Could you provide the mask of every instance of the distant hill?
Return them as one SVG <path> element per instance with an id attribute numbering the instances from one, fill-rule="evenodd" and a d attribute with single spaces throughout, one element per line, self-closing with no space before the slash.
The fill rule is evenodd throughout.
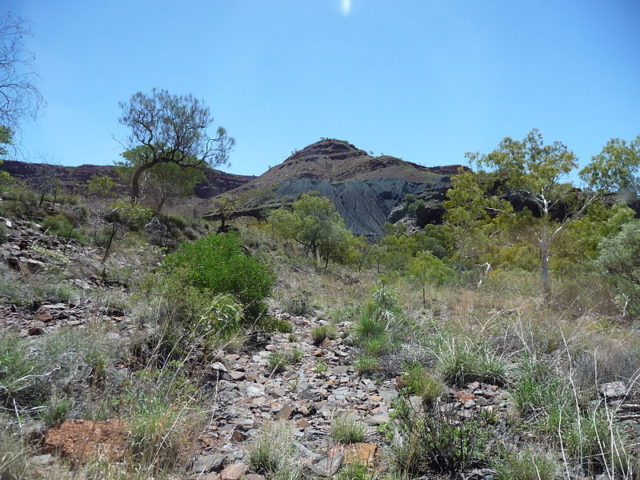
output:
<path id="1" fill-rule="evenodd" d="M 421 196 L 424 204 L 430 206 L 426 215 L 416 214 L 425 223 L 439 223 L 442 215 L 441 202 L 450 184 L 450 177 L 457 172 L 459 165 L 428 167 L 387 155 L 373 156 L 345 141 L 334 139 L 323 139 L 294 153 L 280 164 L 271 168 L 262 175 L 227 193 L 238 197 L 240 202 L 235 215 L 249 215 L 262 218 L 267 210 L 292 203 L 300 194 L 312 190 L 318 191 L 332 200 L 338 211 L 345 219 L 347 227 L 356 234 L 374 238 L 383 234 L 385 223 L 392 220 L 397 221 L 405 216 L 401 211 L 404 197 L 409 194 Z M 213 219 L 220 218 L 220 212 L 214 209 L 207 217 Z"/>
<path id="2" fill-rule="evenodd" d="M 128 187 L 122 183 L 113 165 L 83 165 L 75 167 L 38 163 L 32 163 L 9 160 L 5 160 L 0 166 L 0 171 L 6 171 L 13 177 L 24 181 L 28 184 L 38 178 L 44 176 L 58 178 L 65 190 L 72 193 L 78 193 L 82 192 L 88 180 L 94 175 L 108 175 L 114 180 L 120 193 L 128 192 Z M 194 193 L 199 199 L 208 199 L 225 192 L 239 187 L 255 178 L 251 176 L 236 175 L 209 168 L 206 174 L 206 180 L 195 186 Z"/>

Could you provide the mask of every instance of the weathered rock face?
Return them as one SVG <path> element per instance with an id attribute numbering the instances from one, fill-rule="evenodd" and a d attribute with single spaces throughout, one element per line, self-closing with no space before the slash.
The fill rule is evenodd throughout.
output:
<path id="1" fill-rule="evenodd" d="M 402 202 L 405 195 L 423 192 L 427 186 L 423 183 L 409 182 L 402 179 L 378 179 L 362 181 L 352 180 L 341 183 L 330 183 L 325 180 L 298 179 L 285 182 L 278 186 L 275 192 L 277 198 L 297 198 L 300 194 L 310 191 L 316 191 L 328 198 L 335 204 L 337 210 L 345 220 L 346 227 L 355 234 L 371 238 L 376 238 L 384 234 L 384 225 L 388 220 L 388 216 L 396 205 Z"/>
<path id="2" fill-rule="evenodd" d="M 121 181 L 113 165 L 83 165 L 75 167 L 56 165 L 5 160 L 0 166 L 0 171 L 6 171 L 13 177 L 24 181 L 29 184 L 34 182 L 41 177 L 53 177 L 60 181 L 64 189 L 70 192 L 79 192 L 83 190 L 88 180 L 94 175 L 102 176 L 106 175 L 112 178 L 117 185 L 116 189 L 121 193 L 125 193 L 129 189 Z M 207 178 L 193 189 L 196 196 L 203 199 L 207 199 L 225 192 L 240 187 L 256 177 L 236 175 L 212 169 L 208 169 L 205 176 Z"/>
<path id="3" fill-rule="evenodd" d="M 245 204 L 238 208 L 236 215 L 249 215 L 263 219 L 267 210 L 291 204 L 300 194 L 310 191 L 317 191 L 332 200 L 337 210 L 344 217 L 347 228 L 356 234 L 372 239 L 384 235 L 384 223 L 393 223 L 406 217 L 408 212 L 403 206 L 403 199 L 408 194 L 424 197 L 424 201 L 416 212 L 417 224 L 423 226 L 428 223 L 440 223 L 443 211 L 440 205 L 449 186 L 451 176 L 457 172 L 459 166 L 427 167 L 387 155 L 375 157 L 345 141 L 333 139 L 324 139 L 294 153 L 284 161 L 255 179 L 230 193 L 250 198 Z M 219 219 L 219 214 L 215 211 L 206 216 L 211 219 Z"/>

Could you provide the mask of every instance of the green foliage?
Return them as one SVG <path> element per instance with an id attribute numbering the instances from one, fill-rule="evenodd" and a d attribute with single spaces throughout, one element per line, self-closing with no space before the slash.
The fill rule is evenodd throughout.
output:
<path id="1" fill-rule="evenodd" d="M 10 331 L 6 330 L 0 334 L 0 404 L 6 407 L 14 408 L 14 405 L 23 406 L 35 405 L 45 400 L 49 394 L 41 376 L 44 372 L 40 364 L 36 362 L 34 354 L 26 341 Z"/>
<path id="2" fill-rule="evenodd" d="M 194 186 L 204 180 L 205 163 L 189 162 L 186 167 L 174 162 L 168 163 L 159 163 L 143 171 L 139 178 L 141 199 L 152 206 L 155 212 L 160 212 L 167 201 L 172 198 L 193 196 L 194 192 Z M 118 173 L 125 182 L 130 184 L 135 173 L 153 157 L 153 153 L 148 146 L 138 146 L 122 154 L 123 160 L 117 168 Z"/>
<path id="3" fill-rule="evenodd" d="M 320 259 L 324 260 L 326 266 L 331 260 L 340 263 L 350 263 L 357 254 L 357 240 L 344 226 L 344 220 L 336 211 L 335 207 L 330 200 L 314 192 L 302 194 L 299 200 L 294 202 L 290 211 L 283 208 L 271 212 L 268 221 L 273 231 L 280 237 L 286 240 L 291 239 L 303 246 L 316 261 Z"/>
<path id="4" fill-rule="evenodd" d="M 562 408 L 571 401 L 566 384 L 552 368 L 550 364 L 533 356 L 523 358 L 517 373 L 517 377 L 511 390 L 511 397 L 519 413 L 526 417 L 537 417 L 550 414 L 553 408 Z"/>
<path id="5" fill-rule="evenodd" d="M 92 175 L 90 179 L 87 181 L 86 188 L 88 195 L 93 195 L 99 197 L 111 197 L 115 195 L 114 191 L 116 184 L 110 176 L 106 175 Z"/>
<path id="6" fill-rule="evenodd" d="M 590 188 L 599 190 L 606 193 L 624 190 L 630 193 L 638 192 L 639 182 L 638 174 L 640 167 L 640 135 L 628 143 L 624 140 L 613 138 L 608 141 L 600 153 L 593 157 L 591 163 L 581 170 L 580 177 Z"/>
<path id="7" fill-rule="evenodd" d="M 403 441 L 394 448 L 393 456 L 396 467 L 400 472 L 416 477 L 434 472 L 453 475 L 467 470 L 470 466 L 486 459 L 490 448 L 492 434 L 486 422 L 481 419 L 468 420 L 461 422 L 439 410 L 415 412 L 403 399 L 396 403 L 396 425 Z"/>
<path id="8" fill-rule="evenodd" d="M 68 417 L 71 407 L 71 402 L 65 398 L 58 398 L 54 396 L 50 400 L 49 404 L 42 417 L 46 427 L 51 428 L 64 422 Z"/>
<path id="9" fill-rule="evenodd" d="M 354 366 L 359 375 L 371 375 L 377 373 L 380 369 L 380 364 L 378 358 L 367 354 L 365 355 L 361 355 L 357 357 L 354 363 Z"/>
<path id="10" fill-rule="evenodd" d="M 153 217 L 153 211 L 150 209 L 141 205 L 124 202 L 115 202 L 110 207 L 110 211 L 106 218 L 110 221 L 120 223 L 135 231 L 141 230 Z"/>
<path id="11" fill-rule="evenodd" d="M 170 274 L 180 273 L 181 277 L 191 285 L 202 290 L 207 290 L 213 293 L 231 294 L 246 306 L 246 312 L 249 316 L 254 318 L 265 311 L 263 300 L 270 295 L 274 277 L 267 267 L 243 251 L 238 236 L 232 233 L 216 235 L 208 235 L 192 243 L 184 244 L 175 252 L 167 256 L 162 267 Z"/>
<path id="12" fill-rule="evenodd" d="M 340 415 L 334 419 L 331 432 L 331 437 L 336 443 L 345 444 L 350 444 L 363 442 L 365 438 L 366 427 L 359 419 L 352 414 L 345 413 Z"/>
<path id="13" fill-rule="evenodd" d="M 406 372 L 402 375 L 401 379 L 404 386 L 404 390 L 407 394 L 420 396 L 424 404 L 428 406 L 435 404 L 444 391 L 444 387 L 440 381 L 429 374 L 421 364 L 414 364 L 408 368 Z"/>
<path id="14" fill-rule="evenodd" d="M 623 307 L 623 311 L 627 311 L 636 317 L 640 316 L 640 221 L 634 220 L 625 224 L 617 235 L 603 240 L 600 245 L 597 263 L 612 279 L 622 297 L 620 303 Z"/>
<path id="15" fill-rule="evenodd" d="M 287 298 L 281 303 L 284 311 L 293 315 L 304 316 L 311 315 L 314 311 L 310 296 L 312 292 L 304 290 L 303 291 L 297 292 L 293 295 Z"/>
<path id="16" fill-rule="evenodd" d="M 450 268 L 441 260 L 428 251 L 418 253 L 415 257 L 410 260 L 408 267 L 410 278 L 422 288 L 422 294 L 423 306 L 426 307 L 426 285 L 441 286 L 452 279 L 454 275 L 454 271 Z"/>
<path id="17" fill-rule="evenodd" d="M 457 341 L 453 339 L 443 345 L 437 355 L 438 361 L 437 367 L 446 383 L 461 387 L 471 382 L 476 381 L 499 385 L 504 384 L 506 372 L 504 361 L 487 345 L 482 343 L 475 343 L 468 340 Z"/>
<path id="18" fill-rule="evenodd" d="M 285 351 L 272 351 L 267 358 L 267 364 L 272 374 L 278 373 L 284 371 L 287 366 L 299 362 L 302 358 L 302 352 L 296 349 Z"/>
<path id="19" fill-rule="evenodd" d="M 497 470 L 497 480 L 555 480 L 558 470 L 558 465 L 553 456 L 548 453 L 539 451 L 532 448 L 509 451 L 505 452 L 493 462 L 493 467 Z"/>
<path id="20" fill-rule="evenodd" d="M 127 146 L 128 150 L 135 153 L 135 159 L 126 159 L 134 169 L 132 177 L 132 201 L 139 200 L 141 191 L 141 176 L 148 170 L 162 164 L 174 164 L 186 169 L 191 167 L 214 166 L 227 163 L 229 153 L 235 142 L 227 134 L 224 128 L 218 127 L 216 136 L 211 136 L 207 130 L 213 121 L 210 111 L 201 101 L 190 95 L 172 95 L 168 91 L 153 89 L 149 95 L 138 91 L 131 97 L 128 103 L 119 103 L 122 110 L 121 123 L 130 130 Z"/>
<path id="21" fill-rule="evenodd" d="M 83 237 L 74 224 L 64 215 L 56 215 L 54 216 L 50 216 L 45 219 L 42 226 L 47 230 L 64 238 L 74 238 L 82 242 Z"/>
<path id="22" fill-rule="evenodd" d="M 317 346 L 321 344 L 326 339 L 335 339 L 337 336 L 337 329 L 332 325 L 328 324 L 319 326 L 313 328 L 311 332 L 311 336 L 313 344 Z"/>

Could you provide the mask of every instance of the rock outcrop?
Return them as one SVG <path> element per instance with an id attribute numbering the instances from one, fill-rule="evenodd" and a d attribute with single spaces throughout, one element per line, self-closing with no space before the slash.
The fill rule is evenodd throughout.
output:
<path id="1" fill-rule="evenodd" d="M 324 139 L 294 153 L 283 162 L 257 178 L 228 193 L 246 199 L 235 211 L 236 216 L 247 215 L 264 219 L 268 210 L 290 204 L 303 193 L 316 190 L 331 200 L 345 220 L 346 225 L 353 233 L 374 239 L 384 234 L 384 223 L 394 223 L 406 217 L 409 213 L 403 201 L 408 193 L 424 200 L 416 211 L 416 223 L 422 227 L 428 223 L 440 223 L 443 211 L 441 204 L 450 185 L 451 175 L 457 173 L 459 166 L 428 167 L 387 155 L 373 156 L 345 141 L 333 139 Z M 220 212 L 213 210 L 206 217 L 215 220 L 220 218 Z"/>

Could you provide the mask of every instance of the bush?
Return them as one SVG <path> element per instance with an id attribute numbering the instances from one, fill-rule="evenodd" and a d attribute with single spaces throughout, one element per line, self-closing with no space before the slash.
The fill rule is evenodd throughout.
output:
<path id="1" fill-rule="evenodd" d="M 342 414 L 334 419 L 334 421 L 331 432 L 331 438 L 336 442 L 342 444 L 350 444 L 363 442 L 365 438 L 366 427 L 358 418 L 351 414 Z"/>
<path id="2" fill-rule="evenodd" d="M 554 480 L 558 471 L 558 464 L 551 455 L 531 448 L 526 449 L 506 452 L 500 457 L 494 461 L 493 465 L 497 472 L 497 480 Z"/>
<path id="3" fill-rule="evenodd" d="M 281 352 L 276 351 L 272 352 L 267 358 L 267 363 L 272 373 L 278 373 L 285 370 L 286 366 L 299 362 L 302 358 L 302 351 L 295 349 Z"/>
<path id="4" fill-rule="evenodd" d="M 311 332 L 312 343 L 317 346 L 323 343 L 325 339 L 335 339 L 337 336 L 337 332 L 334 326 L 329 324 L 325 325 L 314 327 Z"/>
<path id="5" fill-rule="evenodd" d="M 301 316 L 308 316 L 313 314 L 314 309 L 310 299 L 311 292 L 304 290 L 290 297 L 285 299 L 282 303 L 283 310 L 289 314 Z"/>
<path id="6" fill-rule="evenodd" d="M 106 219 L 111 222 L 117 222 L 122 224 L 135 231 L 142 230 L 146 224 L 150 221 L 153 216 L 153 210 L 138 204 L 133 204 L 126 202 L 116 202 L 110 206 L 111 210 L 107 215 Z"/>
<path id="7" fill-rule="evenodd" d="M 5 331 L 0 336 L 0 405 L 12 408 L 19 408 L 40 405 L 49 397 L 50 386 L 41 375 L 45 372 L 40 364 L 36 362 L 35 354 L 24 339 L 9 331 Z"/>
<path id="8" fill-rule="evenodd" d="M 599 245 L 599 255 L 597 263 L 614 281 L 620 293 L 623 312 L 627 311 L 636 317 L 640 316 L 640 220 L 633 220 L 623 226 L 620 232 L 612 238 L 605 238 Z"/>
<path id="9" fill-rule="evenodd" d="M 76 230 L 76 226 L 64 215 L 56 215 L 54 216 L 48 216 L 43 223 L 43 227 L 47 230 L 59 236 L 67 239 L 72 238 L 82 241 L 82 237 L 80 232 Z"/>
<path id="10" fill-rule="evenodd" d="M 273 275 L 268 268 L 244 252 L 236 234 L 229 233 L 217 235 L 208 235 L 192 243 L 184 244 L 175 252 L 167 256 L 163 264 L 165 269 L 170 273 L 181 272 L 181 277 L 195 287 L 215 293 L 221 293 L 232 294 L 241 302 L 247 306 L 246 312 L 250 317 L 255 318 L 266 310 L 263 300 L 270 295 L 274 279 Z"/>

